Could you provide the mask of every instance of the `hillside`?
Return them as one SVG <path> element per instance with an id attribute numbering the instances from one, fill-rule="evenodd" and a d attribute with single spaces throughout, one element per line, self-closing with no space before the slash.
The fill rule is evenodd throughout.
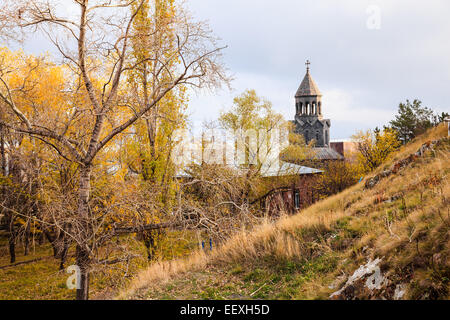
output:
<path id="1" fill-rule="evenodd" d="M 448 174 L 450 170 L 450 144 L 445 126 L 441 125 L 404 146 L 388 161 L 363 181 L 339 194 L 319 202 L 293 216 L 285 216 L 273 224 L 267 223 L 256 228 L 251 232 L 242 232 L 210 254 L 196 253 L 184 260 L 156 263 L 140 274 L 128 289 L 117 297 L 123 299 L 347 299 L 449 299 L 450 261 L 450 207 Z"/>

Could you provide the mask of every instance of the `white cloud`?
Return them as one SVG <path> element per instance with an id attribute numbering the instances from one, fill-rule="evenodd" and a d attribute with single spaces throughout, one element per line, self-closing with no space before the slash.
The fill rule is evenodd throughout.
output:
<path id="1" fill-rule="evenodd" d="M 268 100 L 273 104 L 273 108 L 287 119 L 293 119 L 294 115 L 294 96 L 296 88 L 299 84 L 293 81 L 290 88 L 286 88 L 284 79 L 278 79 L 267 74 L 243 73 L 238 73 L 234 75 L 236 79 L 232 84 L 232 90 L 223 90 L 213 93 L 203 91 L 191 94 L 189 109 L 190 114 L 192 119 L 198 123 L 205 121 L 215 120 L 219 116 L 221 111 L 230 109 L 233 103 L 233 98 L 241 94 L 248 89 L 252 89 L 256 90 L 257 95 Z"/>
<path id="2" fill-rule="evenodd" d="M 335 89 L 323 92 L 323 107 L 326 117 L 331 119 L 335 122 L 340 122 L 351 123 L 357 126 L 366 127 L 371 127 L 380 126 L 388 123 L 390 119 L 392 119 L 395 110 L 388 110 L 380 108 L 363 106 L 364 105 L 358 105 L 353 96 L 349 93 L 339 89 Z"/>
<path id="3" fill-rule="evenodd" d="M 402 101 L 417 98 L 437 111 L 449 111 L 450 55 L 450 43 L 447 38 L 450 31 L 450 21 L 445 13 L 450 12 L 450 3 L 446 0 L 435 0 L 432 4 L 423 1 L 399 0 L 343 0 L 299 1 L 285 0 L 273 1 L 251 0 L 208 1 L 208 5 L 202 0 L 192 0 L 188 3 L 197 18 L 208 19 L 213 29 L 229 47 L 225 52 L 225 61 L 237 78 L 235 85 L 239 94 L 246 88 L 255 88 L 259 94 L 273 102 L 274 108 L 288 119 L 292 119 L 294 110 L 293 96 L 305 72 L 304 61 L 309 58 L 312 62 L 312 74 L 323 94 L 325 115 L 332 120 L 332 137 L 348 137 L 357 130 L 387 124 L 396 112 L 398 104 Z M 369 5 L 379 5 L 381 10 L 381 30 L 368 30 L 366 24 L 368 17 L 366 10 Z M 224 97 L 219 100 L 228 107 L 231 100 Z"/>
<path id="4" fill-rule="evenodd" d="M 332 137 L 347 137 L 357 130 L 386 124 L 396 111 L 399 102 L 416 98 L 437 111 L 450 111 L 448 85 L 450 81 L 450 44 L 448 37 L 450 30 L 450 21 L 447 14 L 450 10 L 450 2 L 446 0 L 435 0 L 431 3 L 420 0 L 323 0 L 319 1 L 305 0 L 244 0 L 190 0 L 185 3 L 192 11 L 195 19 L 208 20 L 214 31 L 228 47 L 224 52 L 225 63 L 235 76 L 234 92 L 224 90 L 217 93 L 202 92 L 192 97 L 188 111 L 191 115 L 191 121 L 196 123 L 217 118 L 221 110 L 231 107 L 233 98 L 249 87 L 273 103 L 274 109 L 283 114 L 287 120 L 294 117 L 294 94 L 305 72 L 304 60 L 312 60 L 312 74 L 324 96 L 324 113 L 332 122 Z M 379 5 L 381 10 L 381 30 L 368 30 L 366 24 L 368 16 L 366 10 L 369 5 Z M 33 37 L 26 49 L 38 53 L 45 51 L 45 42 Z M 66 6 L 67 15 L 72 15 L 73 7 Z"/>

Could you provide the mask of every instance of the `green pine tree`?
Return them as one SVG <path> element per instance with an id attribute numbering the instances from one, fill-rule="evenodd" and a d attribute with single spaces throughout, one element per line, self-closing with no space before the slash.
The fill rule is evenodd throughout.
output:
<path id="1" fill-rule="evenodd" d="M 411 140 L 436 124 L 436 117 L 431 109 L 422 106 L 422 101 L 415 99 L 412 103 L 408 100 L 404 103 L 399 104 L 398 114 L 396 115 L 394 120 L 390 121 L 391 127 L 397 131 L 399 138 L 404 144 Z"/>

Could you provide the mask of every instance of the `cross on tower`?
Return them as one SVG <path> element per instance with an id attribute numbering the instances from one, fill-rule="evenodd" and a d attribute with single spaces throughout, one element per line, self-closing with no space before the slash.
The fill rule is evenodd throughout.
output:
<path id="1" fill-rule="evenodd" d="M 305 64 L 307 67 L 307 71 L 309 71 L 309 67 L 311 63 L 310 62 L 308 59 Z"/>

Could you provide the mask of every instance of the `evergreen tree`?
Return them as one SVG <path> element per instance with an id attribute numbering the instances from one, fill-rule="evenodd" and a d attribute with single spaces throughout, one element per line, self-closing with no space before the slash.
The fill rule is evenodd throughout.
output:
<path id="1" fill-rule="evenodd" d="M 398 114 L 396 115 L 394 120 L 390 121 L 391 127 L 397 131 L 399 138 L 404 144 L 433 126 L 436 125 L 436 117 L 431 109 L 422 106 L 422 101 L 415 99 L 412 103 L 408 100 L 404 103 L 399 104 Z"/>
<path id="2" fill-rule="evenodd" d="M 437 118 L 437 123 L 441 123 L 445 121 L 445 119 L 449 117 L 450 115 L 449 113 L 445 112 L 441 112 L 440 116 L 438 113 Z"/>

